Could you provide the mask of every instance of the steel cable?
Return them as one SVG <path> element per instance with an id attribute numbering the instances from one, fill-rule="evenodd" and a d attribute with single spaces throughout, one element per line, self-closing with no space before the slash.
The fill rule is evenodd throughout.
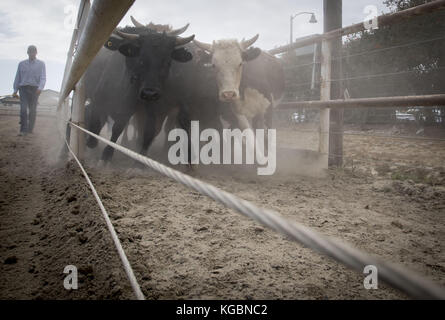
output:
<path id="1" fill-rule="evenodd" d="M 135 160 L 144 164 L 158 172 L 187 186 L 264 225 L 286 236 L 290 239 L 329 257 L 361 273 L 366 265 L 374 265 L 378 270 L 379 278 L 388 284 L 417 299 L 445 299 L 445 290 L 430 281 L 404 269 L 365 254 L 335 239 L 326 237 L 300 224 L 286 220 L 276 212 L 258 207 L 249 202 L 227 192 L 219 189 L 212 185 L 189 176 L 112 142 L 69 121 L 70 125 L 101 141 Z"/>
<path id="2" fill-rule="evenodd" d="M 135 295 L 138 300 L 146 300 L 142 292 L 129 261 L 123 249 L 112 223 L 106 210 L 97 192 L 86 171 L 77 157 L 72 150 L 65 137 L 65 143 L 69 151 L 79 166 L 99 206 L 105 220 L 108 229 L 111 235 L 112 239 L 124 268 L 124 270 L 129 280 L 131 286 Z"/>

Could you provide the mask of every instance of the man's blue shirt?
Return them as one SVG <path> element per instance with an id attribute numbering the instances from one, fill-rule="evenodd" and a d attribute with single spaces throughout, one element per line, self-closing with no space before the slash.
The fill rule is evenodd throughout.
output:
<path id="1" fill-rule="evenodd" d="M 19 63 L 14 83 L 14 92 L 18 91 L 19 87 L 24 86 L 33 86 L 38 87 L 39 90 L 43 90 L 46 82 L 46 72 L 45 63 L 42 61 L 37 59 L 33 60 L 27 59 Z"/>

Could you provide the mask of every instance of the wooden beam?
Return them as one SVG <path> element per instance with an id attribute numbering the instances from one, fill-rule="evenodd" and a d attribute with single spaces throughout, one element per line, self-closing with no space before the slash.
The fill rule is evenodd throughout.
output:
<path id="1" fill-rule="evenodd" d="M 338 29 L 316 36 L 295 41 L 292 45 L 286 45 L 268 51 L 269 53 L 274 55 L 310 45 L 321 41 L 340 37 L 359 32 L 364 31 L 365 29 L 364 23 L 359 23 L 344 28 Z M 394 24 L 409 18 L 433 12 L 437 10 L 445 10 L 445 0 L 437 0 L 425 4 L 394 13 L 383 15 L 378 17 L 378 23 L 379 27 Z"/>
<path id="2" fill-rule="evenodd" d="M 72 116 L 71 120 L 73 123 L 82 127 L 85 127 L 85 104 L 86 98 L 83 77 L 78 81 L 75 87 L 73 98 Z M 74 153 L 79 160 L 83 160 L 85 145 L 85 133 L 79 130 L 75 129 L 71 130 L 70 139 L 70 145 Z"/>
<path id="3" fill-rule="evenodd" d="M 331 45 L 332 45 L 330 40 L 326 40 L 322 42 L 321 57 L 321 87 L 320 91 L 321 97 L 320 97 L 323 102 L 330 101 L 331 97 L 331 70 L 332 72 L 331 64 L 332 66 Z M 323 107 L 320 112 L 319 131 L 319 152 L 324 156 L 323 160 L 324 168 L 328 168 L 329 140 L 330 113 L 330 109 Z"/>
<path id="4" fill-rule="evenodd" d="M 328 137 L 329 143 L 329 153 L 328 166 L 330 167 L 335 166 L 340 168 L 343 164 L 343 108 L 338 108 L 329 111 L 329 133 Z M 342 0 L 324 0 L 324 31 L 325 33 L 342 27 Z M 330 99 L 338 99 L 343 98 L 343 81 L 331 82 L 327 85 L 331 85 L 331 92 Z M 342 77 L 341 63 L 341 59 L 339 60 L 332 61 L 330 79 L 338 79 Z M 331 44 L 331 56 L 340 56 L 342 48 L 342 39 L 339 37 L 330 40 Z"/>
<path id="5" fill-rule="evenodd" d="M 84 122 L 85 116 L 85 103 L 86 99 L 85 94 L 85 89 L 81 78 L 75 87 L 72 102 L 71 115 L 71 119 L 74 123 L 83 127 L 85 126 Z M 79 160 L 83 160 L 84 153 L 85 143 L 84 133 L 77 130 L 71 131 L 71 126 L 67 126 L 67 130 L 70 130 L 69 141 L 71 148 L 76 156 Z M 77 37 L 76 41 L 77 43 L 85 27 L 91 5 L 89 0 L 83 0 L 81 4 L 83 8 L 81 12 L 79 9 L 79 14 L 80 18 L 75 31 L 73 34 L 75 33 Z M 71 69 L 71 63 L 67 73 L 69 74 Z M 72 59 L 68 60 L 72 62 Z"/>

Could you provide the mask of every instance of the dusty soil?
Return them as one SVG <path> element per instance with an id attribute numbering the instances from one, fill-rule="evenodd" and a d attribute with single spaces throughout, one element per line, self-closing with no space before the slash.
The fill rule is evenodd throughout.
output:
<path id="1" fill-rule="evenodd" d="M 23 137 L 17 137 L 18 117 L 1 116 L 0 121 L 0 255 L 0 299 L 123 299 L 132 297 L 125 274 L 122 269 L 99 209 L 78 168 L 72 164 L 56 161 L 62 141 L 58 139 L 57 132 L 52 124 L 54 120 L 50 118 L 38 118 L 34 134 Z M 62 272 L 67 264 L 78 267 L 79 290 L 64 290 L 63 281 L 67 275 Z"/>
<path id="2" fill-rule="evenodd" d="M 144 293 L 149 299 L 407 299 L 405 295 L 379 283 L 379 290 L 365 290 L 363 286 L 364 277 L 277 234 L 199 194 L 150 170 L 129 170 L 133 163 L 116 152 L 112 166 L 104 169 L 96 166 L 97 153 L 89 152 L 86 167 L 110 215 Z M 190 174 L 264 207 L 274 209 L 289 219 L 302 223 L 324 234 L 336 237 L 372 254 L 407 267 L 445 286 L 445 189 L 443 161 L 445 157 L 445 142 L 435 141 L 401 140 L 396 144 L 386 139 L 357 136 L 345 136 L 346 157 L 356 158 L 355 165 L 346 164 L 345 168 L 330 170 L 325 178 L 296 176 L 259 178 L 254 175 L 195 171 Z M 7 299 L 127 299 L 133 296 L 100 212 L 78 168 L 57 158 L 61 144 L 51 118 L 38 118 L 35 135 L 17 138 L 17 117 L 0 117 L 0 267 L 0 298 Z M 81 281 L 78 290 L 68 291 L 63 288 L 63 269 L 68 263 L 79 267 Z M 316 146 L 316 139 L 288 130 L 278 132 L 278 143 Z"/>

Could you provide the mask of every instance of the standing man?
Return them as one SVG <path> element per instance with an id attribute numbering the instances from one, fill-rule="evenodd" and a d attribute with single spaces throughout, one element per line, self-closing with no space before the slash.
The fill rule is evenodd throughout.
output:
<path id="1" fill-rule="evenodd" d="M 19 136 L 22 136 L 32 132 L 34 128 L 36 116 L 36 110 L 38 98 L 45 85 L 46 79 L 46 71 L 44 62 L 40 60 L 36 59 L 37 49 L 34 45 L 29 45 L 27 52 L 29 59 L 20 62 L 17 71 L 13 87 L 14 87 L 13 97 L 17 97 L 17 92 L 19 92 L 21 109 L 20 114 L 20 131 Z M 29 116 L 28 113 L 28 108 L 29 110 Z"/>

